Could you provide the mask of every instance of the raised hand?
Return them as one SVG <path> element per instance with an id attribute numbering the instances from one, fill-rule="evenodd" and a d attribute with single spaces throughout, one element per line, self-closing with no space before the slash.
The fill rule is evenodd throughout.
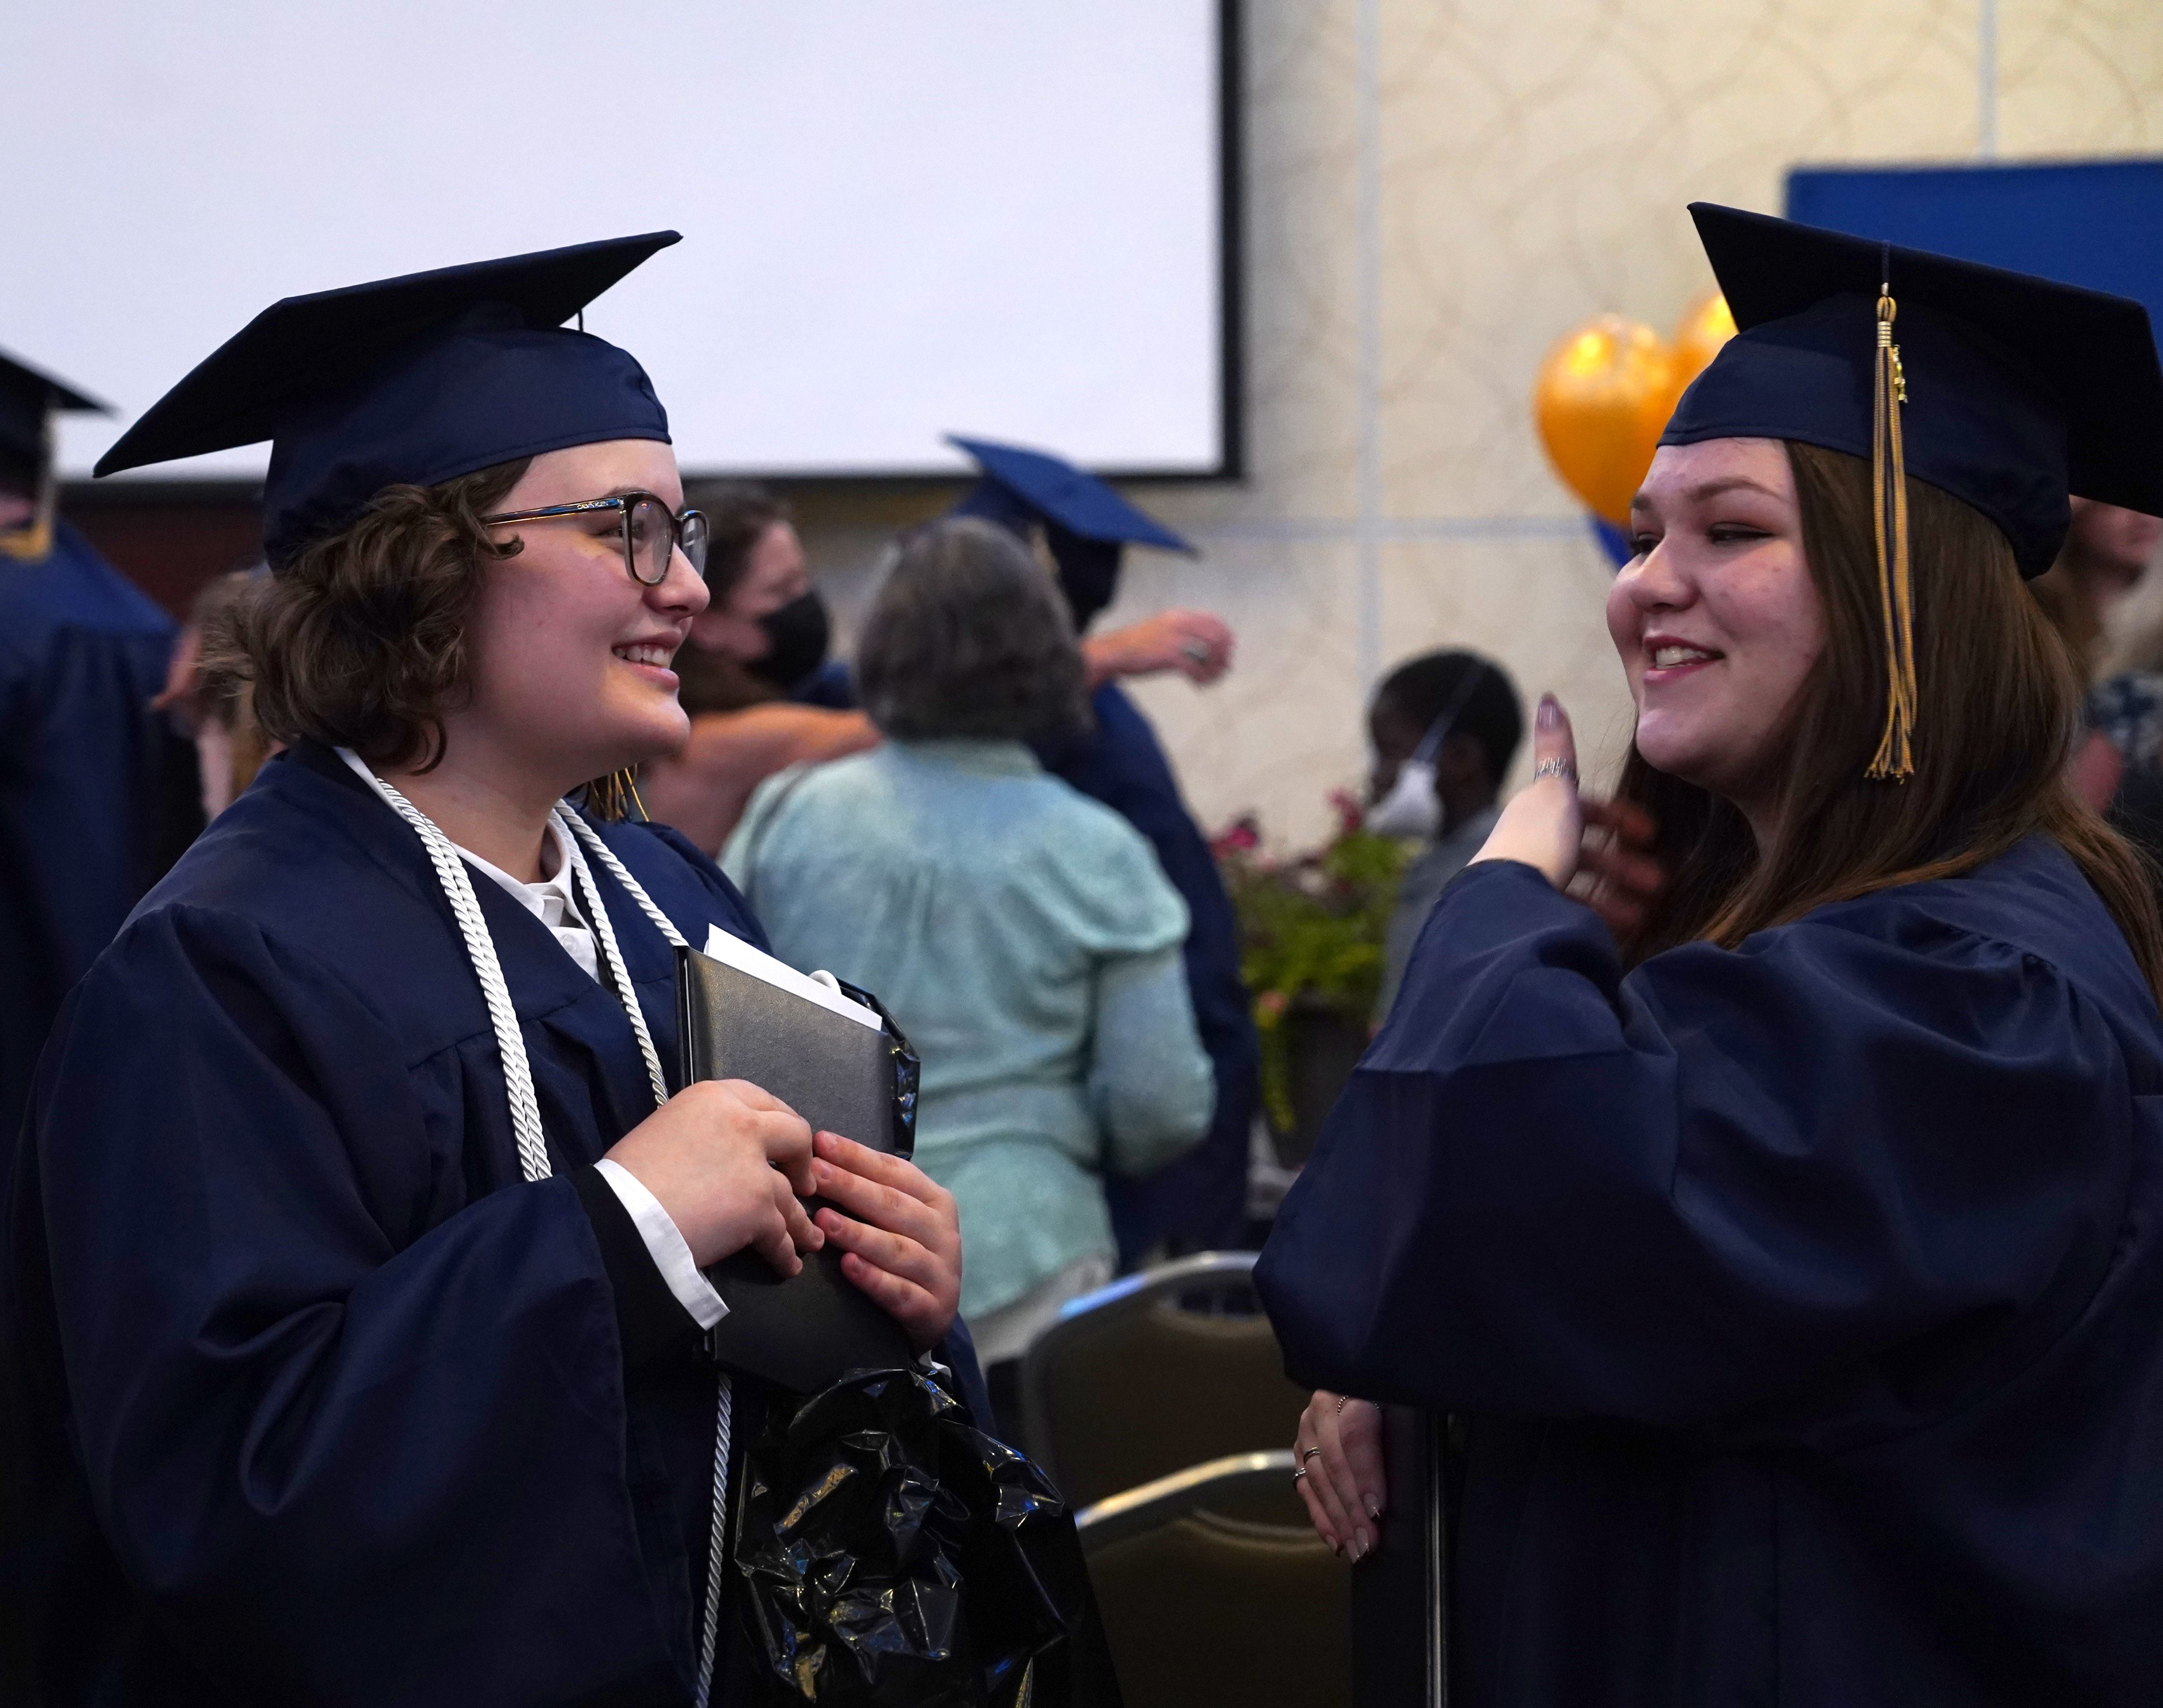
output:
<path id="1" fill-rule="evenodd" d="M 1511 799 L 1473 862 L 1511 859 L 1536 867 L 1558 889 L 1567 887 L 1578 868 L 1584 842 L 1584 814 L 1579 798 L 1574 735 L 1567 715 L 1552 694 L 1541 698 L 1533 724 L 1533 781 Z"/>
<path id="2" fill-rule="evenodd" d="M 961 1240 L 954 1198 L 909 1160 L 871 1149 L 830 1132 L 818 1133 L 813 1171 L 817 1193 L 850 1213 L 821 1207 L 816 1218 L 819 1229 L 842 1251 L 843 1274 L 899 1322 L 919 1351 L 929 1349 L 945 1334 L 957 1311 L 961 1277 Z"/>
<path id="3" fill-rule="evenodd" d="M 1084 639 L 1081 646 L 1092 688 L 1113 678 L 1133 678 L 1174 670 L 1200 685 L 1213 682 L 1230 668 L 1234 647 L 1233 633 L 1221 620 L 1205 611 L 1176 608 L 1121 628 Z"/>

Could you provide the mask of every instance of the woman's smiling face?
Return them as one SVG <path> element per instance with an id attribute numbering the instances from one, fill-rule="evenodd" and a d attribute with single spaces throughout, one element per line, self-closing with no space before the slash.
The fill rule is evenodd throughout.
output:
<path id="1" fill-rule="evenodd" d="M 677 750 L 689 733 L 669 662 L 708 597 L 704 580 L 678 549 L 662 584 L 649 588 L 633 579 L 625 563 L 619 514 L 601 512 L 499 527 L 491 532 L 523 542 L 519 553 L 489 567 L 467 633 L 471 696 L 458 719 L 500 752 L 520 755 L 577 781 Z M 500 507 L 503 512 L 572 503 L 626 491 L 651 491 L 677 510 L 682 504 L 681 483 L 668 446 L 644 439 L 586 444 L 537 456 Z"/>
<path id="2" fill-rule="evenodd" d="M 1777 795 L 1781 754 L 1802 689 L 1826 645 L 1826 617 L 1803 552 L 1800 516 L 1791 467 L 1783 444 L 1772 439 L 1725 439 L 1660 448 L 1632 506 L 1631 532 L 1637 554 L 1616 579 L 1607 602 L 1607 623 L 1637 702 L 1637 748 L 1652 767 L 1728 799 L 1751 815 Z"/>

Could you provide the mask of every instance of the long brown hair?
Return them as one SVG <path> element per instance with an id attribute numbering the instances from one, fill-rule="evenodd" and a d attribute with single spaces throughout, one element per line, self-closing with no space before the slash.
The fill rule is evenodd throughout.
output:
<path id="1" fill-rule="evenodd" d="M 1982 865 L 2037 833 L 2055 840 L 2075 862 L 2116 920 L 2150 985 L 2163 1000 L 2163 935 L 2150 870 L 2139 854 L 2073 794 L 2063 777 L 2080 705 L 2081 682 L 2066 646 L 2018 575 L 2009 545 L 1997 527 L 1969 506 L 1913 478 L 1909 480 L 1919 700 L 1914 774 L 1904 782 L 1871 781 L 1863 775 L 1881 734 L 1886 689 L 1867 462 L 1845 453 L 1789 443 L 1805 557 L 1825 610 L 1828 643 L 1802 691 L 1788 738 L 1775 819 L 1785 830 L 1761 853 L 1743 815 L 1726 800 L 1652 768 L 1632 746 L 1618 794 L 1647 809 L 1659 826 L 1654 851 L 1668 872 L 1668 887 L 1625 949 L 1632 963 L 1686 940 L 1707 940 L 1726 946 L 1825 904 L 1890 887 L 1956 876 Z"/>

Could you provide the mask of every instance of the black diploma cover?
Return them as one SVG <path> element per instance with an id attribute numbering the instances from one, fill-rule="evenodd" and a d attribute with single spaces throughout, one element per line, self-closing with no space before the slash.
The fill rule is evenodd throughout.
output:
<path id="1" fill-rule="evenodd" d="M 845 993 L 864 1003 L 883 1023 L 878 1030 L 845 1018 L 811 1000 L 685 946 L 677 951 L 680 1084 L 706 1079 L 746 1079 L 792 1106 L 814 1129 L 837 1133 L 879 1151 L 907 1155 L 913 1150 L 917 1061 L 898 1030 L 869 995 L 844 985 Z M 843 1275 L 838 1250 L 828 1246 L 806 1255 L 801 1273 L 784 1281 L 753 1250 L 740 1251 L 704 1271 L 729 1309 L 705 1340 L 714 1360 L 803 1395 L 821 1392 L 853 1369 L 898 1369 L 914 1364 L 914 1353 L 899 1324 Z M 806 1204 L 814 1214 L 824 1200 Z"/>

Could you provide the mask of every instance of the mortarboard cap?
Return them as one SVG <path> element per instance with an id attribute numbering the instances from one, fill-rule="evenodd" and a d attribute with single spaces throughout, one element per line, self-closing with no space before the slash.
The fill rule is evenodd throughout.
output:
<path id="1" fill-rule="evenodd" d="M 2048 570 L 2068 530 L 2069 494 L 2163 516 L 2163 375 L 2145 309 L 2131 301 L 1947 257 L 1700 202 L 1689 209 L 1738 329 L 1682 397 L 1660 443 L 1676 445 L 1727 437 L 1775 437 L 1848 453 L 1869 461 L 1888 682 L 1885 726 L 1867 776 L 1895 782 L 1911 775 L 1918 693 L 1906 490 L 1909 474 L 1966 502 L 2002 530 L 2023 577 Z"/>
<path id="2" fill-rule="evenodd" d="M 949 434 L 948 440 L 977 462 L 983 477 L 956 506 L 951 514 L 982 517 L 1024 535 L 1041 523 L 1079 632 L 1113 596 L 1123 546 L 1133 542 L 1192 554 L 1196 548 L 1133 505 L 1104 481 L 1050 453 Z"/>
<path id="3" fill-rule="evenodd" d="M 1192 554 L 1195 547 L 1128 501 L 1107 483 L 1050 453 L 949 434 L 947 440 L 977 462 L 985 479 L 956 506 L 956 514 L 977 515 L 1006 523 L 1016 514 L 1056 525 L 1081 537 L 1108 544 L 1141 544 Z"/>
<path id="4" fill-rule="evenodd" d="M 561 324 L 678 235 L 663 232 L 462 265 L 286 299 L 265 310 L 167 393 L 98 462 L 97 475 L 270 439 L 274 443 L 264 490 L 264 551 L 274 568 L 289 561 L 303 544 L 353 521 L 379 491 L 393 484 L 430 485 L 544 452 L 622 437 L 669 442 L 666 416 L 643 369 L 626 351 Z"/>
<path id="5" fill-rule="evenodd" d="M 0 456 L 39 469 L 45 461 L 48 417 L 55 411 L 110 412 L 110 407 L 34 366 L 0 352 Z"/>
<path id="6" fill-rule="evenodd" d="M 2163 516 L 2163 378 L 2145 309 L 2134 301 L 1990 267 L 1708 203 L 1689 209 L 1739 331 L 1685 393 L 1661 440 L 1664 445 L 1744 436 L 1799 441 L 1870 458 L 1873 452 L 1877 302 L 1881 286 L 1889 286 L 1907 400 L 1899 412 L 1906 473 L 1972 505 L 2005 533 L 2024 576 L 2048 569 L 2069 526 L 2068 494 Z"/>

